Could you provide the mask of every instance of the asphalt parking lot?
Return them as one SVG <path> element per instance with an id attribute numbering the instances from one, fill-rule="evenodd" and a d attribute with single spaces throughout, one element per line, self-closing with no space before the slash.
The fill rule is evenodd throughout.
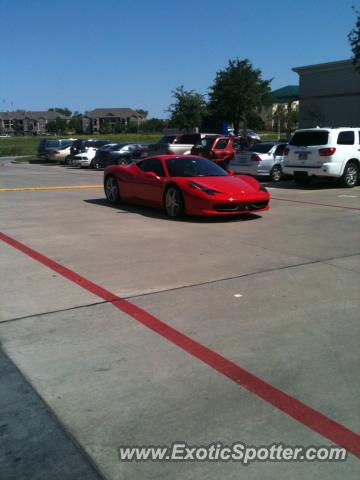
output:
<path id="1" fill-rule="evenodd" d="M 59 166 L 15 164 L 4 158 L 0 162 L 1 259 L 2 273 L 0 327 L 1 348 L 43 400 L 85 460 L 107 479 L 287 479 L 360 479 L 360 388 L 359 365 L 360 187 L 344 189 L 330 183 L 301 188 L 288 181 L 277 185 L 267 184 L 272 197 L 271 210 L 260 215 L 231 218 L 170 220 L 160 211 L 125 205 L 110 207 L 104 199 L 101 172 Z M 195 445 L 241 442 L 250 445 L 341 445 L 351 452 L 345 462 L 255 463 L 247 467 L 235 462 L 120 462 L 117 448 L 128 445 L 170 445 L 176 440 Z M 30 478 L 41 478 L 38 469 Z"/>

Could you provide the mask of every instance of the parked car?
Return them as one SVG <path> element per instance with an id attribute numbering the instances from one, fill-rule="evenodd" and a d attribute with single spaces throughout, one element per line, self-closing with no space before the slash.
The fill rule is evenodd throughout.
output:
<path id="1" fill-rule="evenodd" d="M 256 176 L 270 176 L 272 181 L 277 182 L 283 178 L 283 168 L 284 150 L 287 144 L 285 143 L 270 142 L 266 143 L 256 143 L 247 150 L 237 150 L 233 158 L 230 163 L 230 169 L 237 173 L 246 174 Z"/>
<path id="2" fill-rule="evenodd" d="M 80 139 L 73 142 L 71 149 L 71 158 L 74 158 L 75 156 L 76 155 L 87 151 L 88 148 L 99 148 L 112 142 L 108 139 Z"/>
<path id="3" fill-rule="evenodd" d="M 158 142 L 154 144 L 149 144 L 149 156 L 156 155 L 172 154 L 175 155 L 185 155 L 190 154 L 193 146 L 203 139 L 214 138 L 219 137 L 219 134 L 197 133 L 177 135 L 176 137 L 171 143 L 161 142 L 164 138 Z"/>
<path id="4" fill-rule="evenodd" d="M 252 130 L 243 130 L 239 132 L 239 136 L 244 137 L 250 139 L 254 142 L 261 142 L 261 138 L 260 137 L 257 133 Z"/>
<path id="5" fill-rule="evenodd" d="M 51 150 L 49 151 L 48 156 L 49 161 L 52 161 L 62 163 L 68 163 L 69 157 L 70 157 L 70 153 L 71 145 L 66 145 L 68 146 L 64 146 L 57 149 Z"/>
<path id="6" fill-rule="evenodd" d="M 219 215 L 240 214 L 268 210 L 270 197 L 268 191 L 254 178 L 247 176 L 239 176 L 226 171 L 211 161 L 202 157 L 188 155 L 184 156 L 169 155 L 152 157 L 124 166 L 108 166 L 104 172 L 104 188 L 107 199 L 112 204 L 122 201 L 130 202 L 165 209 L 168 216 L 174 218 L 179 217 L 183 214 L 204 215 Z"/>
<path id="7" fill-rule="evenodd" d="M 42 139 L 39 144 L 38 147 L 38 156 L 39 158 L 48 159 L 50 154 L 53 150 L 58 150 L 64 147 L 71 146 L 72 144 L 76 139 Z"/>
<path id="8" fill-rule="evenodd" d="M 72 158 L 72 165 L 84 168 L 87 167 L 91 167 L 92 165 L 92 161 L 95 156 L 96 152 L 96 148 L 90 147 L 84 152 L 80 153 L 76 155 Z"/>
<path id="9" fill-rule="evenodd" d="M 98 169 L 101 168 L 105 168 L 109 165 L 123 165 L 128 164 L 135 160 L 141 159 L 146 157 L 148 153 L 148 146 L 144 144 L 116 144 L 110 148 L 104 148 L 99 154 L 94 157 L 93 163 L 94 168 Z"/>
<path id="10" fill-rule="evenodd" d="M 101 166 L 103 163 L 103 158 L 105 158 L 107 152 L 117 147 L 118 143 L 110 143 L 101 147 L 96 150 L 96 153 L 92 161 L 92 168 L 96 168 L 97 169 L 102 168 Z"/>
<path id="11" fill-rule="evenodd" d="M 330 177 L 339 179 L 342 185 L 349 188 L 353 187 L 359 182 L 360 164 L 360 128 L 343 127 L 341 128 L 317 128 L 297 130 L 290 139 L 288 146 L 285 150 L 284 171 L 286 173 L 294 175 L 294 179 L 297 184 L 304 185 L 308 184 L 313 177 L 329 178 Z"/>
<path id="12" fill-rule="evenodd" d="M 209 137 L 200 139 L 198 143 L 191 149 L 191 155 L 198 155 L 209 159 L 213 161 L 226 170 L 229 166 L 230 160 L 234 157 L 235 151 L 240 145 L 240 137 L 228 136 L 221 136 L 217 137 Z"/>

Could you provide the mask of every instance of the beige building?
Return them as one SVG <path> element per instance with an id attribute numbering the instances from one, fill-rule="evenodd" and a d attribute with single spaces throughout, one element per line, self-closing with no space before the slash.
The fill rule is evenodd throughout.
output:
<path id="1" fill-rule="evenodd" d="M 115 132 L 118 125 L 126 128 L 132 124 L 139 125 L 144 121 L 144 117 L 134 110 L 127 108 L 97 108 L 97 109 L 87 112 L 83 116 L 83 133 L 96 134 L 101 133 L 105 126 L 108 126 L 109 132 Z"/>
<path id="2" fill-rule="evenodd" d="M 299 96 L 300 101 L 299 112 L 299 128 L 307 128 L 321 126 L 337 127 L 344 126 L 360 126 L 360 73 L 355 70 L 352 60 L 346 60 L 294 68 L 293 69 L 300 77 L 299 81 L 300 85 Z"/>
<path id="3" fill-rule="evenodd" d="M 299 89 L 298 85 L 288 85 L 286 86 L 271 92 L 272 102 L 270 105 L 262 107 L 261 117 L 264 122 L 264 126 L 266 130 L 277 130 L 282 131 L 296 127 L 297 114 L 299 106 Z"/>
<path id="4" fill-rule="evenodd" d="M 59 117 L 65 119 L 66 117 L 56 112 L 48 111 L 16 111 L 14 112 L 0 112 L 0 133 L 14 135 L 40 135 L 45 133 L 47 123 L 54 120 Z"/>

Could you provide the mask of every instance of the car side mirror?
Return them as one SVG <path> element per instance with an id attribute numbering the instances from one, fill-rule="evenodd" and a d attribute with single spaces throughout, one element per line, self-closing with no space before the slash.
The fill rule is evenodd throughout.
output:
<path id="1" fill-rule="evenodd" d="M 226 169 L 227 173 L 232 176 L 236 174 L 235 173 L 234 171 L 230 169 Z"/>

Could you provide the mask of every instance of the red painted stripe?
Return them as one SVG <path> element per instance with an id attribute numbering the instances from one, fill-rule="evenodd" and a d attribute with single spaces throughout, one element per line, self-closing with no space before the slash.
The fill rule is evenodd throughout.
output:
<path id="1" fill-rule="evenodd" d="M 279 198 L 271 196 L 271 200 L 276 200 L 289 202 L 302 204 L 306 204 L 320 206 L 336 208 L 347 209 L 360 211 L 360 208 L 356 207 L 351 207 L 338 205 L 328 204 L 324 204 L 315 202 L 305 201 L 296 200 L 281 198 Z"/>
<path id="2" fill-rule="evenodd" d="M 326 416 L 247 371 L 231 361 L 180 332 L 159 319 L 128 301 L 124 300 L 78 274 L 1 232 L 0 233 L 0 240 L 22 252 L 88 291 L 109 302 L 115 307 L 133 318 L 142 324 L 233 381 L 291 417 L 334 443 L 345 448 L 360 459 L 360 435 L 352 431 Z"/>

